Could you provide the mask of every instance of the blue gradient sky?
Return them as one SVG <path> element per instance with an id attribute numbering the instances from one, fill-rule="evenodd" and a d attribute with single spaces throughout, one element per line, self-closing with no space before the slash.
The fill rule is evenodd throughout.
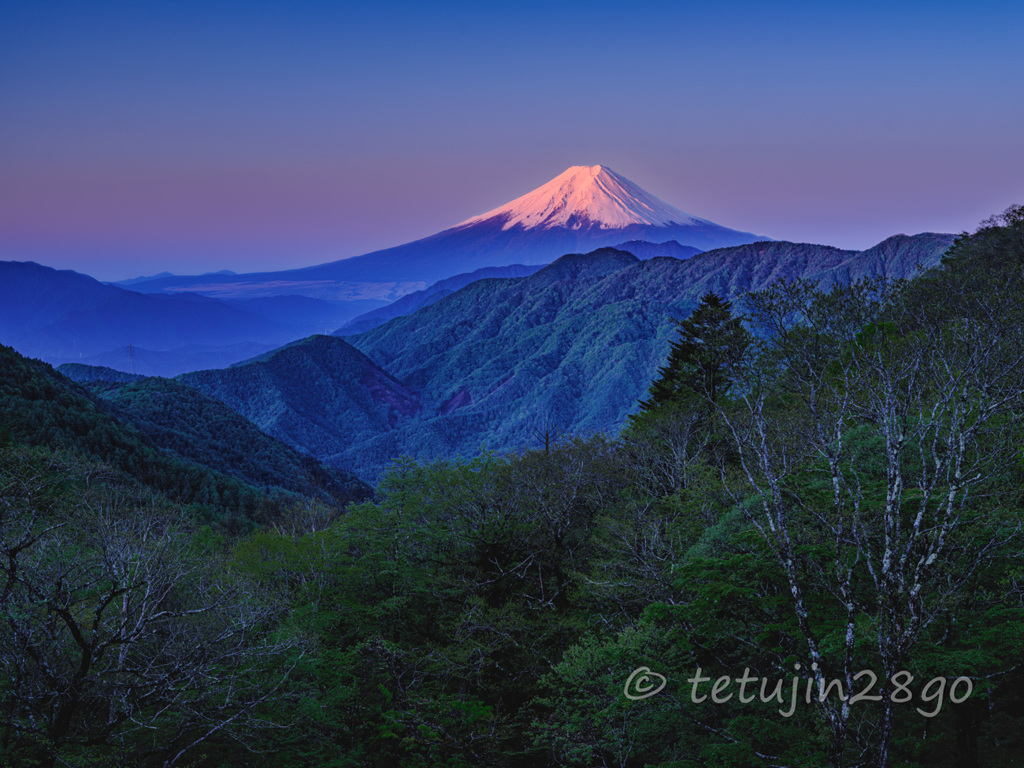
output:
<path id="1" fill-rule="evenodd" d="M 575 164 L 606 164 L 672 204 L 721 224 L 778 238 L 861 248 L 897 232 L 960 231 L 1024 198 L 1024 4 L 1016 2 L 797 3 L 793 2 L 480 4 L 187 2 L 0 2 L 0 259 L 30 259 L 111 279 L 151 273 L 282 268 L 322 262 L 425 236 L 519 196 Z"/>

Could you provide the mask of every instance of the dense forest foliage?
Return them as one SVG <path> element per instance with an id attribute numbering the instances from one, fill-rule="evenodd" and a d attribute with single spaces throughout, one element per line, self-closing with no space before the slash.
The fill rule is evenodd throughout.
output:
<path id="1" fill-rule="evenodd" d="M 217 400 L 174 380 L 150 376 L 138 381 L 116 382 L 93 381 L 85 386 L 110 405 L 113 413 L 134 425 L 158 446 L 186 460 L 238 478 L 259 488 L 273 487 L 316 498 L 328 504 L 343 506 L 353 500 L 364 500 L 371 495 L 370 488 L 350 473 L 327 467 L 312 457 L 301 453 L 261 432 L 249 421 Z"/>
<path id="2" fill-rule="evenodd" d="M 0 765 L 249 766 L 598 766 L 680 768 L 743 766 L 1012 766 L 1024 761 L 1024 602 L 1022 562 L 1024 347 L 1024 208 L 1014 208 L 957 241 L 939 268 L 903 281 L 865 280 L 824 290 L 801 280 L 777 282 L 733 305 L 709 293 L 690 316 L 677 321 L 678 338 L 641 408 L 618 437 L 538 435 L 535 448 L 459 462 L 398 462 L 374 496 L 325 526 L 322 519 L 220 535 L 159 495 L 140 501 L 89 459 L 26 448 L 14 429 L 0 451 L 0 579 L 3 583 Z"/>
<path id="3" fill-rule="evenodd" d="M 337 508 L 369 495 L 369 488 L 349 474 L 329 469 L 265 435 L 223 405 L 172 381 L 159 379 L 117 384 L 97 382 L 91 385 L 110 399 L 102 399 L 39 361 L 24 358 L 9 347 L 0 346 L 0 438 L 29 446 L 71 451 L 135 480 L 141 487 L 197 509 L 205 519 L 236 533 L 278 519 L 285 509 L 310 496 Z"/>

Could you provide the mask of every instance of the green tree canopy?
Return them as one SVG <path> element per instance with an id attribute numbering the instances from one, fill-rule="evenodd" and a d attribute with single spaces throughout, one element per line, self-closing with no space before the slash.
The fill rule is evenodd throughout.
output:
<path id="1" fill-rule="evenodd" d="M 699 305 L 687 319 L 674 321 L 680 336 L 673 342 L 667 364 L 659 369 L 659 376 L 649 388 L 649 397 L 639 405 L 646 412 L 658 410 L 691 394 L 702 395 L 714 403 L 728 387 L 727 362 L 741 352 L 749 342 L 749 335 L 743 327 L 741 318 L 733 315 L 731 302 L 711 292 L 703 296 Z"/>

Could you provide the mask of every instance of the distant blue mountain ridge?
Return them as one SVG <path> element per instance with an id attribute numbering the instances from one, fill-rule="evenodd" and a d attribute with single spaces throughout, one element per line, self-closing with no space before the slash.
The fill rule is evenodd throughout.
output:
<path id="1" fill-rule="evenodd" d="M 225 369 L 182 374 L 178 380 L 228 405 L 274 437 L 329 464 L 375 482 L 390 462 L 403 454 L 422 459 L 473 456 L 483 447 L 503 452 L 529 445 L 540 425 L 565 433 L 614 432 L 633 411 L 665 359 L 675 330 L 671 318 L 687 316 L 707 291 L 741 301 L 744 294 L 785 278 L 809 279 L 824 287 L 865 277 L 907 277 L 937 264 L 955 237 L 951 235 L 924 234 L 911 237 L 899 235 L 861 252 L 807 244 L 764 242 L 705 252 L 684 260 L 659 256 L 644 261 L 616 248 L 568 255 L 528 276 L 478 280 L 410 314 L 392 319 L 364 333 L 343 338 L 316 335 Z"/>

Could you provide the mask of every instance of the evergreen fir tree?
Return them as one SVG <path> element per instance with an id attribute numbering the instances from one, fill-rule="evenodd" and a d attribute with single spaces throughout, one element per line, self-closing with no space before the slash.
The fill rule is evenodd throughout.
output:
<path id="1" fill-rule="evenodd" d="M 674 321 L 680 336 L 672 345 L 666 365 L 659 369 L 659 376 L 649 388 L 649 397 L 641 403 L 641 409 L 646 412 L 656 411 L 671 403 L 678 402 L 689 394 L 695 394 L 714 402 L 728 386 L 727 365 L 732 356 L 746 344 L 748 337 L 740 318 L 732 316 L 732 303 L 709 291 L 703 296 L 699 305 L 687 319 Z"/>

